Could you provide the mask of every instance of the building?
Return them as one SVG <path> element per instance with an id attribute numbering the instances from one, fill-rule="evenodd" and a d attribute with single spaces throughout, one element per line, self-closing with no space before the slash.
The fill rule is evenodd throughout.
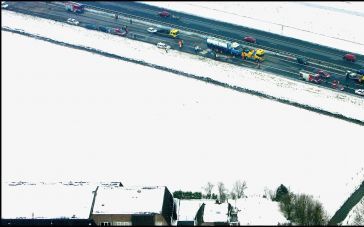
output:
<path id="1" fill-rule="evenodd" d="M 185 200 L 175 199 L 179 202 L 177 202 L 178 206 L 178 215 L 177 226 L 192 226 L 197 225 L 197 214 L 199 210 L 204 203 L 204 200 L 197 199 Z"/>
<path id="2" fill-rule="evenodd" d="M 172 195 L 166 187 L 162 186 L 163 187 L 134 187 L 130 188 L 122 187 L 99 187 L 96 193 L 95 201 L 91 210 L 90 219 L 93 219 L 97 225 L 104 226 L 141 225 L 171 225 L 176 220 L 177 216 L 175 203 Z"/>
<path id="3" fill-rule="evenodd" d="M 213 202 L 205 202 L 200 208 L 197 215 L 197 221 L 198 225 L 207 226 L 229 226 L 230 224 L 232 208 L 231 204 L 226 202 L 227 203 L 221 203 L 221 204 L 216 202 L 212 203 Z"/>
<path id="4" fill-rule="evenodd" d="M 84 225 L 91 226 L 96 224 L 89 218 L 93 197 L 94 185 L 90 185 L 85 182 L 51 183 L 42 183 L 13 182 L 2 184 L 2 216 L 1 225 L 17 225 L 27 226 L 34 225 Z"/>

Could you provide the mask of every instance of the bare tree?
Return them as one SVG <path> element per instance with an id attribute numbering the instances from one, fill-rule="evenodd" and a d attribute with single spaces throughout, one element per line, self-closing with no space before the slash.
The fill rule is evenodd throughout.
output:
<path id="1" fill-rule="evenodd" d="M 290 193 L 282 197 L 280 201 L 280 207 L 287 219 L 298 225 L 326 225 L 328 222 L 328 217 L 322 205 L 319 201 L 314 200 L 311 196 L 305 194 L 301 194 L 297 195 L 290 192 Z"/>
<path id="2" fill-rule="evenodd" d="M 225 187 L 224 183 L 220 182 L 219 181 L 217 185 L 218 189 L 219 196 L 219 200 L 221 203 L 225 202 L 225 201 L 227 197 L 227 189 Z"/>
<path id="3" fill-rule="evenodd" d="M 212 194 L 212 190 L 214 186 L 211 182 L 208 182 L 206 186 L 205 188 L 204 186 L 204 189 L 206 194 L 206 198 L 209 199 L 210 199 Z"/>
<path id="4" fill-rule="evenodd" d="M 234 192 L 234 193 L 238 199 L 243 197 L 244 195 L 244 191 L 247 187 L 246 181 L 243 181 L 239 180 L 235 182 L 233 186 L 232 192 Z"/>

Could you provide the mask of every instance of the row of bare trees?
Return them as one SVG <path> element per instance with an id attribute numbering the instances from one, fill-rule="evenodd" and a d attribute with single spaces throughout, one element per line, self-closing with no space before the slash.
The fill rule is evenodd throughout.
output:
<path id="1" fill-rule="evenodd" d="M 222 182 L 217 182 L 218 200 L 221 202 L 225 202 L 227 198 L 236 199 L 242 198 L 244 196 L 244 192 L 247 187 L 246 181 L 237 180 L 233 185 L 231 190 L 230 191 L 226 188 L 224 183 Z M 212 192 L 215 185 L 210 182 L 208 182 L 206 186 L 204 188 L 205 194 L 205 198 L 210 199 L 214 198 L 214 194 Z"/>

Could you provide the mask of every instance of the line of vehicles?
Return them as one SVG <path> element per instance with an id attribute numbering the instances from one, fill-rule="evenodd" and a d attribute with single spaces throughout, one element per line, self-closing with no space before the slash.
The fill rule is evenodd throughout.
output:
<path id="1" fill-rule="evenodd" d="M 207 47 L 216 53 L 227 55 L 234 57 L 240 57 L 245 60 L 250 60 L 258 63 L 258 64 L 264 61 L 265 51 L 259 48 L 257 49 L 244 46 L 236 42 L 232 42 L 214 37 L 206 37 L 206 43 Z M 313 83 L 318 84 L 331 77 L 331 75 L 322 69 L 317 69 L 315 72 L 301 71 L 299 73 L 300 78 Z M 147 30 L 150 33 L 166 37 L 169 37 L 174 39 L 179 38 L 180 33 L 179 29 L 171 28 L 160 28 L 148 27 Z M 127 28 L 115 28 L 100 26 L 87 25 L 86 28 L 94 29 L 113 34 L 124 36 L 128 33 Z M 354 80 L 359 83 L 364 83 L 364 70 L 362 69 L 356 72 L 346 71 L 346 79 Z M 80 13 L 84 12 L 85 5 L 74 2 L 66 2 L 65 5 L 66 10 L 75 13 Z M 346 54 L 342 57 L 345 61 L 356 62 L 356 56 L 353 54 Z M 335 80 L 331 82 L 333 89 L 344 90 L 344 86 L 341 85 L 339 81 Z M 306 66 L 309 65 L 308 59 L 304 57 L 297 57 L 296 59 L 298 63 Z M 164 10 L 158 13 L 159 16 L 164 18 L 173 16 L 168 11 Z M 158 42 L 156 47 L 168 50 L 172 47 L 162 42 Z M 242 40 L 249 43 L 256 43 L 256 39 L 250 36 L 246 36 Z M 72 18 L 68 18 L 67 23 L 75 25 L 79 25 L 78 21 Z M 355 89 L 355 94 L 364 95 L 364 89 Z M 181 49 L 183 45 L 183 40 L 180 39 L 178 43 Z"/>

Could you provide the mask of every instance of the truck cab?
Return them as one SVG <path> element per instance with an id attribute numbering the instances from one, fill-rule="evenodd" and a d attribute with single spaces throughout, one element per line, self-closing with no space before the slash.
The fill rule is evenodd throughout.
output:
<path id="1" fill-rule="evenodd" d="M 173 37 L 174 38 L 176 38 L 179 34 L 179 30 L 177 29 L 171 29 L 169 33 L 169 35 Z"/>
<path id="2" fill-rule="evenodd" d="M 243 60 L 244 59 L 249 59 L 261 62 L 264 61 L 264 57 L 265 51 L 262 49 L 255 50 L 253 49 L 249 50 L 248 48 L 245 48 L 242 53 Z"/>
<path id="3" fill-rule="evenodd" d="M 311 72 L 300 71 L 299 74 L 302 79 L 306 81 L 312 82 L 317 84 L 321 83 L 321 79 L 319 74 L 309 73 Z"/>

